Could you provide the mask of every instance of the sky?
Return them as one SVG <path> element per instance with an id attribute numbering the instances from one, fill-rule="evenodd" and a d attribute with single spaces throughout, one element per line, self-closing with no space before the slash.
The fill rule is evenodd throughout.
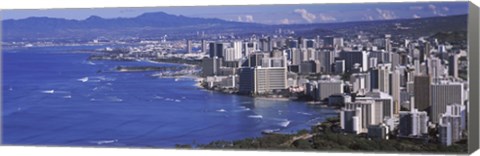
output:
<path id="1" fill-rule="evenodd" d="M 170 14 L 181 15 L 190 17 L 217 18 L 230 21 L 251 22 L 266 24 L 295 24 L 318 23 L 329 23 L 355 21 L 384 20 L 393 19 L 418 18 L 464 14 L 468 14 L 468 2 L 411 2 L 409 3 L 364 3 L 342 4 L 309 4 L 287 5 L 255 5 L 233 6 L 201 6 L 179 7 L 151 7 L 129 8 L 102 8 L 80 9 L 50 9 L 28 10 L 1 10 L 0 15 L 3 20 L 12 19 L 21 19 L 31 17 L 46 17 L 82 20 L 94 15 L 104 18 L 116 18 L 121 17 L 128 18 L 135 17 L 147 12 L 164 12 Z"/>

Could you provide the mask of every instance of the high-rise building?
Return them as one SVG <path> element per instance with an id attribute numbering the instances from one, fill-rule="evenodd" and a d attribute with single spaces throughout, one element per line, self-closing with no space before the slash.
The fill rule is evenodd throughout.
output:
<path id="1" fill-rule="evenodd" d="M 461 119 L 461 116 L 458 115 L 446 114 L 442 114 L 440 118 L 439 119 L 440 125 L 445 125 L 449 124 L 451 131 L 451 140 L 452 142 L 456 142 L 462 139 Z"/>
<path id="2" fill-rule="evenodd" d="M 430 85 L 431 83 L 430 76 L 426 75 L 418 75 L 414 77 L 414 88 L 413 86 L 414 100 L 415 108 L 419 110 L 419 111 L 423 111 L 430 112 L 429 110 L 431 105 L 430 98 Z"/>
<path id="3" fill-rule="evenodd" d="M 239 93 L 244 94 L 251 94 L 255 93 L 255 67 L 241 67 L 239 71 Z"/>
<path id="4" fill-rule="evenodd" d="M 381 120 L 383 120 L 385 118 L 393 118 L 394 110 L 394 108 L 392 96 L 391 97 L 388 93 L 382 92 L 378 90 L 374 90 L 371 92 L 366 93 L 364 97 L 356 97 L 356 101 L 365 101 L 372 100 L 381 105 L 382 107 L 382 115 L 380 119 Z"/>
<path id="5" fill-rule="evenodd" d="M 314 53 L 316 53 L 316 57 L 315 60 L 319 60 L 321 63 L 321 71 L 322 73 L 326 73 L 328 74 L 333 73 L 333 66 L 335 59 L 335 55 L 334 51 L 321 51 L 319 50 Z"/>
<path id="6" fill-rule="evenodd" d="M 343 108 L 340 113 L 340 119 L 341 127 L 345 132 L 357 134 L 365 132 L 364 131 L 364 129 L 362 129 L 361 120 L 362 122 L 362 108 L 360 107 L 356 107 L 358 108 L 350 109 Z"/>
<path id="7" fill-rule="evenodd" d="M 389 87 L 390 87 L 389 73 L 390 71 L 390 64 L 379 64 L 377 68 L 372 69 L 370 72 L 371 84 L 370 88 L 372 89 L 370 90 L 378 89 L 383 92 L 389 93 L 390 91 Z"/>
<path id="8" fill-rule="evenodd" d="M 439 135 L 439 139 L 442 145 L 446 146 L 450 146 L 452 143 L 452 127 L 450 122 L 446 122 L 448 123 L 440 123 L 438 129 Z"/>
<path id="9" fill-rule="evenodd" d="M 255 55 L 251 55 L 250 67 L 245 67 L 240 69 L 239 92 L 245 94 L 258 94 L 271 92 L 277 90 L 282 90 L 287 88 L 287 75 L 286 56 L 276 57 L 272 57 L 267 53 L 256 53 Z"/>
<path id="10" fill-rule="evenodd" d="M 315 74 L 320 73 L 321 68 L 321 64 L 320 61 L 316 60 L 311 60 L 309 61 L 305 61 L 300 64 L 300 73 L 303 74 L 311 74 L 311 73 Z"/>
<path id="11" fill-rule="evenodd" d="M 389 131 L 390 131 L 388 126 L 387 125 L 382 123 L 383 124 L 376 125 L 372 125 L 368 126 L 368 130 L 367 137 L 372 139 L 379 140 L 387 140 L 389 139 L 388 134 L 389 136 Z"/>
<path id="12" fill-rule="evenodd" d="M 401 97 L 400 96 L 401 91 L 400 84 L 401 79 L 399 70 L 393 70 L 390 74 L 390 84 L 389 82 L 390 88 L 389 86 L 390 91 L 390 95 L 392 95 L 394 108 L 393 114 L 398 114 L 400 110 Z"/>
<path id="13" fill-rule="evenodd" d="M 355 73 L 350 76 L 350 83 L 352 86 L 352 91 L 353 93 L 357 93 L 357 95 L 364 95 L 368 92 L 370 91 L 370 75 L 367 73 Z"/>
<path id="14" fill-rule="evenodd" d="M 459 63 L 458 62 L 459 56 L 458 54 L 454 54 L 449 57 L 448 65 L 448 69 L 449 75 L 455 78 L 458 78 L 458 67 Z"/>
<path id="15" fill-rule="evenodd" d="M 216 57 L 221 58 L 223 58 L 224 49 L 228 47 L 227 46 L 225 43 L 218 42 L 216 43 L 210 43 L 209 46 L 209 52 L 210 50 L 209 54 L 210 58 Z"/>
<path id="16" fill-rule="evenodd" d="M 430 103 L 431 107 L 430 118 L 432 119 L 432 123 L 438 123 L 441 114 L 446 112 L 447 106 L 447 105 L 452 104 L 463 104 L 464 102 L 465 96 L 463 83 L 455 82 L 444 81 L 440 81 L 436 83 L 435 83 L 430 86 Z"/>
<path id="17" fill-rule="evenodd" d="M 378 64 L 378 59 L 376 57 L 372 57 L 370 58 L 369 59 L 369 68 L 376 68 Z"/>
<path id="18" fill-rule="evenodd" d="M 352 110 L 359 108 L 361 109 L 361 113 L 360 115 L 356 114 L 356 116 L 359 116 L 360 130 L 356 133 L 363 133 L 367 132 L 367 126 L 372 125 L 376 125 L 381 123 L 383 119 L 382 118 L 382 114 L 383 114 L 382 110 L 382 105 L 372 100 L 366 100 L 364 101 L 346 102 L 345 105 L 345 109 Z"/>
<path id="19" fill-rule="evenodd" d="M 220 73 L 220 68 L 222 65 L 223 60 L 217 57 L 212 57 L 214 58 L 204 58 L 202 61 L 202 76 L 206 77 L 207 76 L 214 76 Z"/>
<path id="20" fill-rule="evenodd" d="M 459 104 L 453 103 L 455 104 L 451 104 L 447 105 L 446 112 L 444 114 L 454 115 L 456 116 L 460 116 L 461 118 L 461 130 L 466 130 L 467 126 L 466 120 L 467 116 L 466 106 L 461 104 Z"/>
<path id="21" fill-rule="evenodd" d="M 191 40 L 187 40 L 186 43 L 186 51 L 187 53 L 191 53 L 192 51 L 192 41 Z"/>
<path id="22" fill-rule="evenodd" d="M 334 73 L 337 74 L 344 74 L 345 72 L 345 60 L 335 60 L 334 67 Z"/>
<path id="23" fill-rule="evenodd" d="M 429 119 L 426 111 L 419 111 L 416 109 L 414 109 L 410 111 L 401 111 L 399 112 L 400 116 L 399 127 L 399 136 L 406 137 L 418 137 L 423 135 L 428 134 L 428 121 Z"/>
<path id="24" fill-rule="evenodd" d="M 205 40 L 203 38 L 201 41 L 201 48 L 203 53 L 207 53 L 207 44 Z"/>
<path id="25" fill-rule="evenodd" d="M 432 57 L 427 59 L 427 73 L 431 76 L 433 81 L 435 81 L 439 78 L 443 77 L 444 75 L 444 68 L 441 62 L 442 62 L 441 60 L 435 57 Z"/>
<path id="26" fill-rule="evenodd" d="M 365 51 L 343 51 L 339 53 L 339 58 L 343 60 L 345 60 L 345 68 L 346 72 L 351 72 L 354 68 L 355 66 L 359 66 L 361 71 L 367 71 L 368 69 L 368 53 Z"/>
<path id="27" fill-rule="evenodd" d="M 320 80 L 316 83 L 318 83 L 317 91 L 318 89 L 318 100 L 324 100 L 328 98 L 330 96 L 336 94 L 340 94 L 344 92 L 344 86 L 343 81 L 335 79 L 327 79 L 323 80 Z"/>
<path id="28" fill-rule="evenodd" d="M 257 49 L 257 42 L 244 42 L 242 48 L 242 52 L 243 56 L 247 56 L 247 57 L 252 53 L 254 53 Z"/>

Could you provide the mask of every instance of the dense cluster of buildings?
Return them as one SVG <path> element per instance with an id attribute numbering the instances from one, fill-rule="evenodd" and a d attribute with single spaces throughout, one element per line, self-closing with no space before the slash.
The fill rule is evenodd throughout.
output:
<path id="1" fill-rule="evenodd" d="M 204 81 L 211 88 L 227 89 L 236 93 L 257 96 L 291 97 L 302 96 L 321 103 L 341 107 L 340 117 L 342 130 L 347 133 L 364 134 L 373 139 L 389 139 L 392 135 L 398 138 L 419 139 L 437 138 L 439 142 L 445 145 L 450 145 L 466 137 L 466 117 L 468 101 L 468 82 L 459 76 L 460 58 L 467 55 L 465 50 L 446 43 L 439 43 L 436 39 L 422 38 L 415 39 L 395 38 L 389 34 L 378 36 L 365 36 L 359 35 L 348 38 L 328 36 L 312 38 L 274 37 L 249 38 L 244 40 L 214 41 L 199 41 L 204 57 L 202 63 Z M 191 41 L 187 41 L 187 52 L 190 52 Z"/>

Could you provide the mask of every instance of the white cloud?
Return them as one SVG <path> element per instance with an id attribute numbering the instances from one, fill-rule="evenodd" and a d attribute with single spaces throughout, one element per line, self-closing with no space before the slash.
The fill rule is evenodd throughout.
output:
<path id="1" fill-rule="evenodd" d="M 415 15 L 414 13 L 413 18 L 418 19 L 416 18 L 420 18 L 422 17 L 416 14 Z"/>
<path id="2" fill-rule="evenodd" d="M 437 10 L 435 5 L 431 4 L 429 4 L 428 7 L 431 11 L 432 9 L 433 14 L 436 15 L 438 14 Z"/>
<path id="3" fill-rule="evenodd" d="M 412 10 L 421 10 L 424 8 L 421 6 L 410 6 L 409 9 Z"/>
<path id="4" fill-rule="evenodd" d="M 253 16 L 251 15 L 246 15 L 242 16 L 238 16 L 237 20 L 240 22 L 251 22 L 249 23 L 254 22 Z"/>
<path id="5" fill-rule="evenodd" d="M 305 9 L 295 9 L 294 12 L 300 14 L 303 19 L 310 23 L 312 23 L 316 18 L 316 16 L 314 14 L 310 13 Z"/>
<path id="6" fill-rule="evenodd" d="M 281 22 L 279 23 L 284 24 L 290 24 L 291 23 L 290 20 L 289 20 L 285 18 L 279 21 Z"/>
<path id="7" fill-rule="evenodd" d="M 395 19 L 397 17 L 393 11 L 388 10 L 384 10 L 377 8 L 376 9 L 377 13 L 378 13 L 380 18 L 388 20 L 389 19 Z"/>
<path id="8" fill-rule="evenodd" d="M 372 17 L 372 16 L 364 14 L 364 17 L 362 19 L 366 20 L 370 20 L 371 21 L 375 19 Z"/>
<path id="9" fill-rule="evenodd" d="M 252 15 L 245 15 L 245 22 L 254 22 L 254 19 Z"/>
<path id="10" fill-rule="evenodd" d="M 324 22 L 335 21 L 337 20 L 335 17 L 324 14 L 319 14 L 318 17 L 320 20 Z"/>

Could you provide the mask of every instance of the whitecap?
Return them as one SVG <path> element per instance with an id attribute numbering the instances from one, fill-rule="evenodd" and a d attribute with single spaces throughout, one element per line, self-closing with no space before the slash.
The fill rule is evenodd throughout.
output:
<path id="1" fill-rule="evenodd" d="M 160 96 L 154 96 L 155 99 L 164 99 L 164 97 Z"/>
<path id="2" fill-rule="evenodd" d="M 121 102 L 124 100 L 120 98 L 113 96 L 115 97 L 109 97 L 109 100 L 115 102 Z"/>
<path id="3" fill-rule="evenodd" d="M 84 77 L 76 80 L 78 80 L 78 81 L 82 82 L 86 82 L 90 79 L 88 77 Z"/>
<path id="4" fill-rule="evenodd" d="M 286 121 L 280 122 L 279 125 L 283 127 L 287 127 L 289 125 L 291 121 L 287 120 Z"/>
<path id="5" fill-rule="evenodd" d="M 247 117 L 252 118 L 256 118 L 261 119 L 264 117 L 261 115 L 250 115 Z"/>
<path id="6" fill-rule="evenodd" d="M 107 140 L 93 141 L 90 143 L 94 143 L 100 145 L 105 144 L 109 144 L 114 143 L 119 141 L 116 139 L 114 140 Z"/>
<path id="7" fill-rule="evenodd" d="M 42 91 L 42 93 L 51 94 L 55 93 L 55 90 L 46 90 Z"/>
<path id="8" fill-rule="evenodd" d="M 85 63 L 91 65 L 96 65 L 96 64 L 90 61 L 89 61 Z"/>
<path id="9" fill-rule="evenodd" d="M 181 100 L 177 99 L 176 98 L 175 102 L 181 102 Z"/>
<path id="10" fill-rule="evenodd" d="M 66 95 L 68 96 L 63 96 L 63 98 L 69 99 L 73 97 L 70 95 Z"/>
<path id="11" fill-rule="evenodd" d="M 301 112 L 297 112 L 297 113 L 310 116 L 313 115 L 311 113 Z"/>
<path id="12" fill-rule="evenodd" d="M 219 112 L 226 112 L 226 110 L 224 109 L 220 109 L 215 111 Z"/>

